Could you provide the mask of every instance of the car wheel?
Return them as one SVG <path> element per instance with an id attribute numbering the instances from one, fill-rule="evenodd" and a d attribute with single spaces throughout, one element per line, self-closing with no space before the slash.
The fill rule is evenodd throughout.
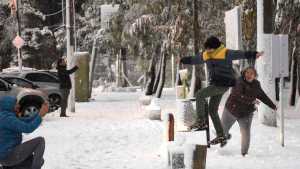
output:
<path id="1" fill-rule="evenodd" d="M 22 110 L 21 110 L 24 116 L 32 116 L 39 113 L 40 107 L 38 105 L 32 104 L 25 104 L 27 105 L 23 106 Z"/>
<path id="2" fill-rule="evenodd" d="M 57 110 L 60 106 L 61 99 L 60 96 L 56 95 L 51 95 L 50 97 L 49 95 L 50 110 L 50 112 Z"/>

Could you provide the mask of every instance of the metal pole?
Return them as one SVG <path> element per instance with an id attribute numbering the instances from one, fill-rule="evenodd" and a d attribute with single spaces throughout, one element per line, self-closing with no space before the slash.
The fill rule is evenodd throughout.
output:
<path id="1" fill-rule="evenodd" d="M 283 92 L 284 78 L 281 77 L 280 80 L 280 139 L 282 147 L 284 147 L 284 117 L 283 102 Z"/>
<path id="2" fill-rule="evenodd" d="M 21 31 L 20 26 L 21 28 L 20 24 L 19 9 L 19 0 L 16 0 L 16 8 L 17 12 L 16 10 L 17 27 L 17 36 L 20 36 L 21 35 Z M 18 64 L 19 70 L 21 73 L 22 69 L 22 55 L 21 48 L 19 48 L 17 49 L 18 53 Z"/>
<path id="3" fill-rule="evenodd" d="M 71 32 L 70 27 L 70 0 L 66 0 L 66 34 L 67 38 L 66 36 L 67 40 L 67 59 L 68 67 L 70 66 L 71 60 L 71 39 L 70 30 Z"/>
<path id="4" fill-rule="evenodd" d="M 75 4 L 75 0 L 72 0 L 73 4 L 73 29 L 74 33 L 73 31 L 74 36 L 73 34 L 74 38 L 74 50 L 76 53 L 77 49 L 77 44 L 76 29 L 76 17 Z"/>
<path id="5" fill-rule="evenodd" d="M 66 25 L 65 24 L 65 19 L 64 16 L 65 18 L 64 13 L 65 15 L 64 10 L 65 6 L 64 5 L 64 0 L 62 0 L 62 9 L 61 7 L 62 11 L 62 26 Z"/>

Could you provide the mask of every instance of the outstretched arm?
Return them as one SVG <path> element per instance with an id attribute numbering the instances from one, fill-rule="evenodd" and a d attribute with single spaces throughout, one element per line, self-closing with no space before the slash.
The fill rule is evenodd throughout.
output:
<path id="1" fill-rule="evenodd" d="M 204 62 L 202 58 L 202 55 L 198 56 L 190 56 L 181 58 L 180 63 L 185 64 L 189 64 L 193 65 L 198 64 L 203 64 Z"/>
<path id="2" fill-rule="evenodd" d="M 257 97 L 259 100 L 260 100 L 269 107 L 274 110 L 278 109 L 277 108 L 275 104 L 273 102 L 266 94 L 263 90 L 259 84 L 259 93 Z"/>
<path id="3" fill-rule="evenodd" d="M 252 51 L 248 51 L 234 50 L 228 50 L 227 53 L 227 58 L 231 60 L 249 59 L 255 60 L 256 59 L 263 55 L 263 52 Z"/>
<path id="4" fill-rule="evenodd" d="M 71 69 L 66 71 L 67 74 L 71 74 L 75 72 L 80 68 L 76 65 L 77 66 L 75 66 Z"/>

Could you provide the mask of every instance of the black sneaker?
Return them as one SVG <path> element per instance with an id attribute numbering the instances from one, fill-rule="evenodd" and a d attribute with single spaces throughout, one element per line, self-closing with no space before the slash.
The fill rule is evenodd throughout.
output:
<path id="1" fill-rule="evenodd" d="M 248 153 L 242 153 L 242 155 L 244 158 L 247 154 Z"/>
<path id="2" fill-rule="evenodd" d="M 211 146 L 212 145 L 220 144 L 221 147 L 224 147 L 227 143 L 227 139 L 223 136 L 219 136 L 217 137 L 211 141 L 210 142 Z"/>
<path id="3" fill-rule="evenodd" d="M 194 124 L 189 127 L 189 129 L 193 131 L 197 131 L 204 130 L 208 128 L 208 125 L 207 120 L 197 120 Z"/>

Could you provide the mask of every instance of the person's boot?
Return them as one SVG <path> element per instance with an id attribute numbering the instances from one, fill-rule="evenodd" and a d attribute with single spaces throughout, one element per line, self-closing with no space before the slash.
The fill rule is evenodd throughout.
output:
<path id="1" fill-rule="evenodd" d="M 210 142 L 211 146 L 212 145 L 220 144 L 220 147 L 224 147 L 227 143 L 227 138 L 223 136 L 217 136 L 216 138 L 211 141 Z"/>
<path id="2" fill-rule="evenodd" d="M 66 115 L 66 109 L 61 109 L 60 117 L 68 117 L 70 116 Z"/>
<path id="3" fill-rule="evenodd" d="M 242 153 L 242 155 L 244 158 L 247 154 L 248 153 Z"/>
<path id="4" fill-rule="evenodd" d="M 65 114 L 61 114 L 60 117 L 69 117 L 69 116 Z"/>
<path id="5" fill-rule="evenodd" d="M 204 130 L 208 128 L 208 121 L 205 119 L 201 119 L 197 120 L 194 124 L 189 127 L 189 130 L 196 131 Z"/>

